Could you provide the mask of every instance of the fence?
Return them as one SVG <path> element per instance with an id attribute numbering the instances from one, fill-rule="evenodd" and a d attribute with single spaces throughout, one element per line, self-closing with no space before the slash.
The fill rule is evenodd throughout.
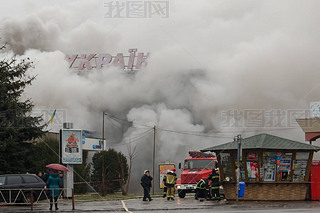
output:
<path id="1" fill-rule="evenodd" d="M 33 209 L 33 205 L 37 203 L 41 200 L 46 200 L 50 203 L 49 192 L 50 189 L 42 189 L 32 188 L 28 189 L 24 188 L 22 189 L 0 189 L 0 206 L 3 205 L 9 205 L 30 204 L 31 208 L 32 211 Z M 63 194 L 66 193 L 66 190 L 71 190 L 67 188 L 59 188 L 59 192 L 58 199 L 59 200 L 63 198 Z M 74 191 L 72 188 L 72 210 L 76 209 L 75 208 L 74 201 Z"/>

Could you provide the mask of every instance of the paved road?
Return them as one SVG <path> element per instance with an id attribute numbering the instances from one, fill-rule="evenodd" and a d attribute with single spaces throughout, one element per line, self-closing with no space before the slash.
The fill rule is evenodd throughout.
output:
<path id="1" fill-rule="evenodd" d="M 196 212 L 224 212 L 237 213 L 252 212 L 260 213 L 281 212 L 285 213 L 294 212 L 304 212 L 311 213 L 320 211 L 320 202 L 258 202 L 238 202 L 240 203 L 225 201 L 210 201 L 200 202 L 190 197 L 182 199 L 177 198 L 175 201 L 168 201 L 162 198 L 154 198 L 154 200 L 150 202 L 145 202 L 140 199 L 122 200 L 102 200 L 80 201 L 75 201 L 75 210 L 72 211 L 72 205 L 71 200 L 61 200 L 59 204 L 59 212 L 122 212 L 135 213 L 144 212 L 142 213 L 151 212 L 167 213 L 170 212 L 179 213 L 185 212 L 189 213 Z M 30 212 L 30 206 L 0 206 L 0 212 Z M 34 212 L 49 212 L 48 209 L 49 205 L 46 200 L 34 206 Z"/>

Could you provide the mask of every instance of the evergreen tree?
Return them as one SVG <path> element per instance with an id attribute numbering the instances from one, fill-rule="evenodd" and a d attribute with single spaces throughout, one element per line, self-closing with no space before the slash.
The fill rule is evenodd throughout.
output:
<path id="1" fill-rule="evenodd" d="M 128 177 L 128 166 L 126 157 L 122 153 L 117 151 L 113 149 L 109 149 L 108 151 L 103 151 L 95 154 L 92 159 L 93 167 L 93 171 L 91 179 L 97 182 L 94 186 L 97 191 L 101 191 L 102 187 L 102 155 L 104 155 L 104 173 L 105 183 L 104 190 L 109 193 L 113 193 L 116 190 L 120 189 L 123 183 L 125 183 Z"/>
<path id="2" fill-rule="evenodd" d="M 30 154 L 27 159 L 30 163 L 30 168 L 28 172 L 36 174 L 38 174 L 39 171 L 44 172 L 48 171 L 48 168 L 46 168 L 46 165 L 53 163 L 59 163 L 59 140 L 48 138 L 44 138 L 43 140 L 39 140 L 35 145 L 34 143 L 32 147 L 29 151 Z"/>
<path id="3" fill-rule="evenodd" d="M 33 107 L 33 103 L 30 99 L 22 100 L 21 96 L 23 93 L 26 86 L 31 84 L 31 82 L 36 78 L 33 76 L 28 76 L 26 72 L 33 66 L 31 61 L 28 59 L 18 61 L 14 58 L 9 59 L 4 59 L 0 60 L 0 126 L 0 173 L 22 173 L 27 172 L 30 168 L 30 163 L 27 159 L 29 154 L 28 150 L 32 147 L 34 139 L 39 137 L 43 134 L 41 122 L 41 117 L 36 117 L 30 115 Z M 2 47 L 1 50 L 5 47 Z"/>

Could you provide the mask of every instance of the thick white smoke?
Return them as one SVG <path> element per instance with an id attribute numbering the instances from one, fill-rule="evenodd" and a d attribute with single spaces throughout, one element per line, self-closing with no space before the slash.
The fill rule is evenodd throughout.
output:
<path id="1" fill-rule="evenodd" d="M 147 168 L 152 170 L 153 133 L 147 131 L 156 126 L 156 163 L 170 161 L 176 163 L 181 162 L 187 155 L 187 151 L 193 149 L 197 150 L 232 140 L 236 134 L 242 133 L 244 137 L 261 132 L 259 125 L 248 128 L 245 122 L 233 127 L 233 121 L 228 121 L 225 112 L 234 108 L 240 113 L 246 110 L 279 110 L 283 113 L 288 113 L 289 109 L 307 109 L 310 101 L 319 101 L 318 91 L 320 43 L 317 25 L 320 15 L 317 11 L 320 2 L 316 0 L 306 1 L 255 1 L 218 0 L 188 1 L 170 1 L 169 18 L 105 18 L 106 9 L 103 1 L 77 1 L 49 6 L 43 3 L 35 4 L 25 3 L 24 10 L 19 9 L 19 15 L 6 13 L 1 22 L 1 38 L 3 43 L 7 43 L 7 54 L 18 54 L 32 59 L 35 63 L 35 67 L 30 73 L 38 76 L 31 87 L 27 88 L 25 96 L 31 97 L 37 108 L 56 109 L 66 109 L 68 118 L 78 128 L 101 131 L 102 111 L 134 123 L 130 126 L 123 129 L 124 123 L 106 118 L 106 137 L 111 146 L 126 152 L 126 144 L 137 145 L 139 149 L 134 168 L 136 178 L 132 181 L 138 181 L 141 172 Z M 115 54 L 121 52 L 128 56 L 128 48 L 138 48 L 139 52 L 151 52 L 147 67 L 130 74 L 114 67 L 88 71 L 85 75 L 78 75 L 76 70 L 69 68 L 69 63 L 64 59 L 66 55 L 76 54 L 105 53 Z M 297 125 L 292 129 L 287 129 L 288 125 L 267 133 L 302 141 L 304 137 L 303 133 Z M 204 133 L 215 137 L 203 137 Z M 293 119 L 302 115 L 293 115 Z"/>

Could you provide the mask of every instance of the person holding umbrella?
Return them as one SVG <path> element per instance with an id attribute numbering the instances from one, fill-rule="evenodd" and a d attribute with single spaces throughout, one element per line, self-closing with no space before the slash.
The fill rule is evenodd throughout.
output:
<path id="1" fill-rule="evenodd" d="M 61 180 L 57 171 L 58 170 L 52 170 L 52 172 L 49 177 L 46 183 L 47 186 L 49 190 L 50 198 L 50 206 L 49 210 L 52 211 L 53 201 L 55 204 L 55 209 L 58 210 L 58 204 L 57 202 L 59 194 L 59 189 L 62 185 Z"/>

